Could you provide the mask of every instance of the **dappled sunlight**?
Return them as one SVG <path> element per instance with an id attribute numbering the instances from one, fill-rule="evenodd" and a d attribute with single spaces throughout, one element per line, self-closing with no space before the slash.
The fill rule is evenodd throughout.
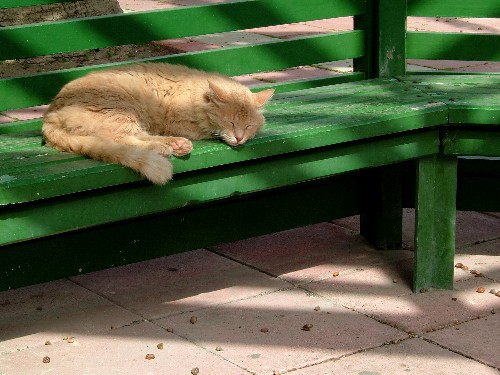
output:
<path id="1" fill-rule="evenodd" d="M 0 59 L 9 60 L 71 52 L 85 55 L 99 49 L 146 43 L 152 54 L 128 54 L 117 60 L 102 50 L 92 63 L 62 67 L 0 80 L 0 132 L 1 284 L 0 301 L 0 375 L 103 373 L 138 374 L 290 375 L 427 373 L 491 375 L 499 369 L 498 348 L 500 269 L 500 217 L 497 213 L 459 212 L 455 217 L 455 207 L 475 210 L 498 208 L 497 158 L 498 76 L 421 74 L 404 76 L 405 47 L 412 65 L 457 69 L 441 59 L 465 59 L 484 70 L 498 68 L 498 18 L 458 18 L 464 16 L 499 17 L 497 0 L 474 3 L 408 0 L 408 34 L 403 29 L 404 7 L 389 9 L 398 17 L 398 41 L 389 40 L 373 21 L 382 9 L 374 10 L 369 0 L 152 0 L 154 8 L 114 15 L 0 28 Z M 275 97 L 265 106 L 266 126 L 257 136 L 239 147 L 231 147 L 217 139 L 195 141 L 192 154 L 171 159 L 176 173 L 171 184 L 155 187 L 127 168 L 44 147 L 40 131 L 41 117 L 46 105 L 65 83 L 95 70 L 137 62 L 173 63 L 223 73 L 258 90 L 276 88 Z M 131 9 L 151 0 L 119 0 Z M 180 113 L 192 113 L 192 105 L 185 100 L 178 105 Z M 457 177 L 458 195 L 447 190 Z M 102 96 L 116 96 L 112 84 Z M 451 259 L 464 265 L 451 271 Z M 474 159 L 456 159 L 463 155 L 476 155 Z M 147 105 L 159 106 L 154 96 Z M 378 77 L 383 69 L 391 77 Z M 389 21 L 385 30 L 396 30 Z"/>

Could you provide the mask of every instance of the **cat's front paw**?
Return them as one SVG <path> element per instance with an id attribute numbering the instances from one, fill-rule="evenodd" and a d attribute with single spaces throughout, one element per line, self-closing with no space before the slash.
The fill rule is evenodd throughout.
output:
<path id="1" fill-rule="evenodd" d="M 192 143 L 188 139 L 181 137 L 173 137 L 171 142 L 170 143 L 170 147 L 171 145 L 173 152 L 172 150 L 173 155 L 177 156 L 177 157 L 186 155 L 192 152 Z"/>

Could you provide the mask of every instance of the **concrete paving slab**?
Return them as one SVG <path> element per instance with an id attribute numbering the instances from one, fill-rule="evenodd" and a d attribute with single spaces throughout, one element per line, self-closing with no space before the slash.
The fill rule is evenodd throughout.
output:
<path id="1" fill-rule="evenodd" d="M 403 340 L 398 343 L 384 346 L 345 357 L 337 361 L 332 361 L 306 368 L 293 372 L 294 375 L 321 375 L 346 374 L 369 375 L 395 375 L 418 374 L 461 375 L 479 374 L 490 375 L 498 374 L 498 370 L 459 355 L 439 346 L 429 343 L 419 338 Z"/>
<path id="2" fill-rule="evenodd" d="M 486 317 L 461 324 L 455 327 L 450 327 L 439 331 L 428 333 L 424 337 L 430 339 L 434 342 L 482 362 L 486 364 L 500 369 L 500 358 L 498 354 L 500 346 L 500 311 L 496 311 L 496 313 Z"/>
<path id="3" fill-rule="evenodd" d="M 283 25 L 279 25 L 259 28 L 249 29 L 245 31 L 263 35 L 275 38 L 285 39 L 303 36 L 323 34 L 331 32 L 331 30 L 322 29 L 312 25 L 308 25 L 305 21 L 300 23 L 296 23 Z"/>
<path id="4" fill-rule="evenodd" d="M 61 342 L 64 337 L 70 336 L 98 334 L 109 329 L 113 326 L 118 327 L 130 323 L 140 317 L 79 286 L 67 280 L 56 281 L 8 291 L 0 292 L 0 350 L 5 353 L 41 346 L 47 341 L 54 343 Z"/>
<path id="5" fill-rule="evenodd" d="M 274 291 L 289 286 L 287 283 L 249 268 L 223 257 L 204 250 L 193 251 L 83 275 L 73 278 L 73 280 L 88 289 L 148 319 L 152 319 L 172 314 L 201 309 L 218 304 Z"/>
<path id="6" fill-rule="evenodd" d="M 413 72 L 428 71 L 435 71 L 436 69 L 428 67 L 409 63 L 406 67 L 408 73 L 409 72 Z"/>
<path id="7" fill-rule="evenodd" d="M 4 114 L 12 119 L 17 120 L 29 120 L 43 117 L 43 115 L 49 105 L 44 105 L 28 108 L 20 109 L 8 111 L 5 111 Z"/>
<path id="8" fill-rule="evenodd" d="M 461 71 L 468 72 L 480 72 L 484 73 L 493 72 L 500 72 L 500 63 L 498 62 L 481 62 L 480 64 L 476 65 L 468 66 L 461 69 Z"/>
<path id="9" fill-rule="evenodd" d="M 9 123 L 15 121 L 15 120 L 7 116 L 5 116 L 1 114 L 0 115 L 0 124 L 4 124 Z"/>
<path id="10" fill-rule="evenodd" d="M 156 0 L 117 0 L 121 8 L 125 12 L 146 11 L 153 10 L 164 9 L 176 7 L 176 4 L 170 4 L 169 2 L 165 2 Z"/>
<path id="11" fill-rule="evenodd" d="M 171 327 L 176 334 L 256 374 L 271 374 L 275 371 L 283 372 L 356 352 L 360 350 L 379 346 L 388 341 L 404 339 L 407 335 L 391 327 L 379 323 L 363 315 L 337 305 L 320 297 L 311 295 L 299 289 L 293 289 L 242 300 L 197 312 L 196 314 L 188 313 L 155 321 L 164 328 Z M 189 323 L 191 315 L 196 315 L 198 321 L 194 324 Z M 302 328 L 307 324 L 311 324 L 309 331 Z M 317 305 L 320 309 L 315 311 Z"/>
<path id="12" fill-rule="evenodd" d="M 263 35 L 241 31 L 236 31 L 234 32 L 220 33 L 194 37 L 189 39 L 197 42 L 206 44 L 222 46 L 226 47 L 231 46 L 240 46 L 258 44 L 275 41 L 277 39 Z"/>
<path id="13" fill-rule="evenodd" d="M 455 256 L 455 263 L 461 263 L 469 268 L 465 270 L 459 268 L 455 268 L 455 279 L 462 280 L 477 277 L 475 271 L 494 281 L 500 282 L 500 240 L 482 242 L 469 247 L 459 248 Z"/>
<path id="14" fill-rule="evenodd" d="M 468 211 L 458 211 L 456 218 L 456 247 L 459 248 L 490 240 L 494 240 L 500 237 L 500 222 L 499 217 L 490 214 Z M 403 209 L 403 241 L 407 244 L 408 248 L 413 249 L 414 245 L 414 227 L 415 213 L 414 209 Z M 333 221 L 335 224 L 346 228 L 353 231 L 359 232 L 359 216 L 354 216 Z"/>
<path id="15" fill-rule="evenodd" d="M 249 373 L 223 359 L 204 350 L 185 340 L 167 332 L 163 329 L 149 322 L 142 322 L 133 325 L 113 330 L 100 335 L 76 335 L 70 344 L 68 340 L 51 345 L 38 347 L 34 350 L 22 350 L 17 352 L 0 354 L 0 373 L 7 375 L 74 374 L 120 374 L 127 375 L 145 374 L 190 374 L 192 369 L 199 367 L 199 374 L 228 374 L 237 375 Z M 146 354 L 154 354 L 154 359 L 146 359 Z M 42 362 L 44 357 L 51 358 L 49 363 Z M 163 343 L 163 350 L 157 347 L 158 343 Z"/>
<path id="16" fill-rule="evenodd" d="M 351 59 L 346 59 L 348 60 L 343 60 L 326 63 L 312 65 L 315 67 L 334 71 L 338 73 L 345 73 L 352 72 L 353 70 L 353 60 Z"/>
<path id="17" fill-rule="evenodd" d="M 232 78 L 248 87 L 251 87 L 265 84 L 266 82 L 259 80 L 255 74 L 248 74 L 250 75 L 245 75 L 233 77 Z"/>
<path id="18" fill-rule="evenodd" d="M 334 18 L 318 20 L 304 22 L 308 25 L 322 29 L 333 31 L 344 31 L 353 30 L 354 26 L 353 17 L 337 17 L 339 18 Z"/>
<path id="19" fill-rule="evenodd" d="M 202 43 L 187 39 L 170 39 L 168 40 L 157 41 L 153 43 L 169 48 L 171 48 L 180 52 L 190 52 L 208 50 L 221 48 L 221 46 L 203 43 Z"/>
<path id="20" fill-rule="evenodd" d="M 285 280 L 297 285 L 332 277 L 333 272 L 344 272 L 361 268 L 371 267 L 383 263 L 412 258 L 412 253 L 407 251 L 378 251 L 373 249 L 361 236 L 343 228 L 327 223 L 315 225 L 254 238 L 216 247 L 215 251 Z"/>
<path id="21" fill-rule="evenodd" d="M 408 290 L 408 294 L 396 295 L 399 287 L 393 286 L 392 290 L 388 280 L 389 276 L 382 273 L 383 280 L 372 273 L 365 271 L 346 275 L 342 277 L 326 279 L 319 282 L 307 284 L 303 288 L 332 300 L 342 305 L 357 310 L 380 321 L 409 332 L 428 332 L 489 315 L 492 309 L 500 309 L 500 298 L 487 292 L 491 289 L 500 289 L 500 284 L 484 278 L 476 278 L 460 282 L 456 282 L 454 291 L 437 290 L 429 291 L 425 293 L 413 294 Z M 479 287 L 485 288 L 486 293 L 476 293 Z M 379 274 L 383 271 L 379 270 Z"/>
<path id="22" fill-rule="evenodd" d="M 275 71 L 255 74 L 254 76 L 259 79 L 266 82 L 281 82 L 297 80 L 306 79 L 318 78 L 322 77 L 335 76 L 342 73 L 308 66 L 303 67 L 288 69 L 279 71 Z"/>
<path id="23" fill-rule="evenodd" d="M 485 64 L 485 62 L 477 61 L 471 61 L 449 60 L 431 60 L 413 59 L 409 59 L 406 61 L 410 64 L 438 70 L 457 71 L 465 71 L 465 69 L 469 69 L 473 70 L 474 68 L 479 67 Z"/>
<path id="24" fill-rule="evenodd" d="M 161 0 L 159 1 L 175 4 L 184 6 L 199 5 L 211 4 L 228 2 L 232 0 Z"/>
<path id="25" fill-rule="evenodd" d="M 500 25 L 497 18 L 483 18 L 479 19 L 475 18 L 461 18 L 417 17 L 408 17 L 407 24 L 407 29 L 410 31 L 426 31 L 449 32 L 480 33 L 500 33 Z"/>

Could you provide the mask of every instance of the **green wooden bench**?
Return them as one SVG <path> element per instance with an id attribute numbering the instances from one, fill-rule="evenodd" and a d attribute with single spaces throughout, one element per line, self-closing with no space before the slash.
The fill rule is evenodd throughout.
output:
<path id="1" fill-rule="evenodd" d="M 154 186 L 129 169 L 46 148 L 42 145 L 40 120 L 18 121 L 0 125 L 0 290 L 46 281 L 314 223 L 361 214 L 361 233 L 378 248 L 401 248 L 402 207 L 417 207 L 414 289 L 452 288 L 456 199 L 458 183 L 458 208 L 499 211 L 500 141 L 500 75 L 405 74 L 405 58 L 451 59 L 500 61 L 500 35 L 427 33 L 405 32 L 406 16 L 500 17 L 496 0 L 488 0 L 476 5 L 468 1 L 426 0 L 391 1 L 387 0 L 264 0 L 236 2 L 0 28 L 0 60 L 5 60 L 238 30 L 328 18 L 354 16 L 354 29 L 350 31 L 280 40 L 256 45 L 232 47 L 151 58 L 146 61 L 178 63 L 235 76 L 353 58 L 354 72 L 338 76 L 262 85 L 276 88 L 277 94 L 267 108 L 267 127 L 258 137 L 237 150 L 217 141 L 197 141 L 189 158 L 174 159 L 175 179 L 164 187 Z M 0 112 L 48 103 L 65 82 L 112 63 L 0 80 Z M 0 8 L 58 1 L 4 0 Z"/>

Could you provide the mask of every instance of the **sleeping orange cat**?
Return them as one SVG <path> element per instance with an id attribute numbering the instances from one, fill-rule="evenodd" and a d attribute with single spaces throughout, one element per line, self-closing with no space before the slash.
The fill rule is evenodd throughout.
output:
<path id="1" fill-rule="evenodd" d="M 253 138 L 266 122 L 261 109 L 274 93 L 273 89 L 265 90 L 255 94 L 242 84 L 222 75 L 197 70 L 178 65 L 156 64 L 137 64 L 94 72 L 73 81 L 64 86 L 52 102 L 44 116 L 43 133 L 46 144 L 59 150 L 74 152 L 95 159 L 125 165 L 140 173 L 155 184 L 164 184 L 172 178 L 172 165 L 168 157 L 172 155 L 181 156 L 190 153 L 192 149 L 191 140 L 219 138 L 231 146 L 238 146 Z"/>

